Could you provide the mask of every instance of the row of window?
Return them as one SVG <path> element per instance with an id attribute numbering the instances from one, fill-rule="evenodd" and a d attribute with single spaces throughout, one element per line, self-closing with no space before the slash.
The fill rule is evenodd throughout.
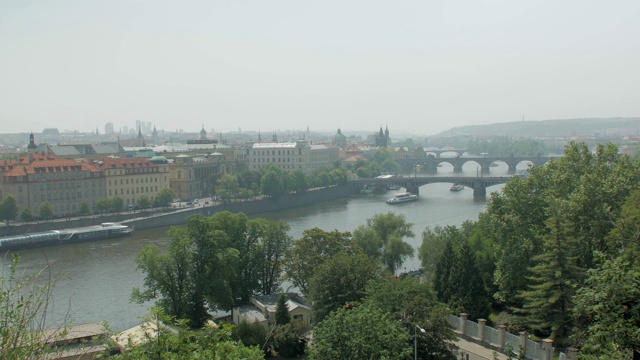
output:
<path id="1" fill-rule="evenodd" d="M 269 150 L 253 150 L 253 155 L 256 156 L 263 155 L 261 156 L 276 155 L 287 155 L 295 155 L 295 150 L 289 149 L 285 150 L 271 150 L 271 154 L 270 155 Z M 301 154 L 302 149 L 298 149 L 298 153 Z"/>
<path id="2" fill-rule="evenodd" d="M 160 168 L 155 166 L 153 167 L 135 168 L 119 169 L 115 171 L 108 171 L 109 176 L 110 175 L 124 175 L 126 170 L 126 174 L 150 173 L 156 173 L 160 172 Z M 165 170 L 164 166 L 162 170 Z"/>
<path id="3" fill-rule="evenodd" d="M 66 180 L 75 179 L 90 178 L 88 177 L 99 178 L 100 176 L 100 172 L 93 172 L 83 171 L 81 172 L 69 172 L 55 173 L 39 174 L 35 174 L 27 176 L 16 176 L 16 182 L 37 181 Z"/>
<path id="4" fill-rule="evenodd" d="M 158 186 L 156 185 L 157 186 L 136 187 L 134 193 L 134 189 L 126 189 L 126 193 L 124 189 L 119 189 L 121 194 L 118 194 L 118 189 L 116 189 L 115 188 L 114 194 L 117 195 L 121 195 L 138 194 L 142 192 L 143 194 L 151 192 L 158 192 Z M 113 196 L 112 193 L 112 189 L 109 189 L 109 193 L 108 196 Z"/>
<path id="5" fill-rule="evenodd" d="M 158 182 L 158 177 L 146 177 L 142 178 L 135 178 L 135 184 L 141 183 Z M 131 184 L 134 184 L 134 179 L 130 179 L 126 178 L 128 179 L 119 179 L 120 181 L 119 185 L 126 185 L 130 184 L 129 180 L 131 180 Z M 114 179 L 113 181 L 113 185 L 118 185 L 118 179 Z M 112 181 L 108 179 L 108 185 L 110 186 L 112 185 Z M 167 180 L 165 175 L 165 181 Z"/>
<path id="6" fill-rule="evenodd" d="M 89 192 L 85 189 L 84 193 L 80 191 L 76 192 L 62 192 L 42 194 L 34 194 L 32 197 L 32 201 L 36 203 L 38 202 L 51 201 L 64 201 L 68 202 L 72 200 L 86 200 L 89 196 Z M 20 207 L 23 207 L 24 202 L 25 198 L 20 194 L 16 199 Z M 91 193 L 92 198 L 96 198 L 102 196 L 102 191 L 98 192 L 94 189 Z"/>
<path id="7" fill-rule="evenodd" d="M 287 162 L 288 163 L 292 162 L 290 158 L 286 158 L 285 162 L 285 158 L 277 158 L 272 158 L 270 163 L 282 163 Z M 267 163 L 269 162 L 269 158 L 252 158 L 252 162 L 255 163 Z M 303 161 L 302 157 L 301 157 L 297 159 L 299 163 L 302 163 Z M 295 163 L 295 158 L 293 160 Z"/>
<path id="8" fill-rule="evenodd" d="M 291 165 L 285 164 L 287 165 L 280 165 L 279 167 L 282 169 L 287 169 L 291 170 L 296 169 L 303 169 L 303 166 L 301 165 Z M 263 169 L 267 167 L 266 165 L 252 165 L 252 169 Z"/>

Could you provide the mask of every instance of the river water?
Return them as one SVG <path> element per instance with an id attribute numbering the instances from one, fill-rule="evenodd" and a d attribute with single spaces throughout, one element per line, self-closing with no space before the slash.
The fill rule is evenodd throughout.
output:
<path id="1" fill-rule="evenodd" d="M 137 253 L 146 245 L 157 245 L 162 247 L 168 242 L 167 227 L 136 232 L 129 237 L 31 250 L 21 251 L 20 271 L 27 273 L 41 270 L 49 265 L 46 276 L 63 275 L 53 293 L 54 303 L 50 318 L 53 326 L 63 323 L 66 317 L 71 318 L 77 324 L 107 320 L 113 330 L 120 330 L 139 324 L 151 304 L 135 304 L 128 301 L 133 287 L 142 287 L 144 278 L 143 274 L 137 271 L 134 260 Z M 473 201 L 473 190 L 467 188 L 458 192 L 449 192 L 450 184 L 428 184 L 420 188 L 420 200 L 397 205 L 386 205 L 384 200 L 394 195 L 397 191 L 380 194 L 354 195 L 347 199 L 321 203 L 308 207 L 258 215 L 269 220 L 284 220 L 291 226 L 290 234 L 295 239 L 301 237 L 303 230 L 317 227 L 326 230 L 352 231 L 376 214 L 391 211 L 405 216 L 408 222 L 413 223 L 414 238 L 405 240 L 417 249 L 421 242 L 422 231 L 427 227 L 459 225 L 466 220 L 474 220 L 486 207 L 486 202 Z M 405 262 L 403 271 L 416 269 L 420 266 L 418 258 L 414 258 Z M 491 176 L 507 175 L 506 165 L 491 168 Z M 4 276 L 8 273 L 9 258 L 0 258 L 0 270 Z M 442 176 L 452 176 L 452 167 L 446 164 L 437 170 Z M 476 176 L 476 166 L 464 167 L 462 176 Z M 501 184 L 488 189 L 488 191 L 500 191 Z"/>

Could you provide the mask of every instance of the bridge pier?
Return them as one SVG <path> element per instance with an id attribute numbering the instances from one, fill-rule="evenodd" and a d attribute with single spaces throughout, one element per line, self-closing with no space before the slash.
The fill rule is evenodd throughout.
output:
<path id="1" fill-rule="evenodd" d="M 454 173 L 461 173 L 463 172 L 462 167 L 462 163 L 457 163 L 455 164 L 454 165 Z"/>
<path id="2" fill-rule="evenodd" d="M 486 199 L 486 188 L 482 187 L 483 188 L 474 188 L 474 190 L 473 195 L 474 199 L 478 200 L 482 199 Z"/>
<path id="3" fill-rule="evenodd" d="M 419 186 L 413 186 L 407 185 L 406 189 L 407 191 L 408 192 L 417 195 L 419 195 Z"/>

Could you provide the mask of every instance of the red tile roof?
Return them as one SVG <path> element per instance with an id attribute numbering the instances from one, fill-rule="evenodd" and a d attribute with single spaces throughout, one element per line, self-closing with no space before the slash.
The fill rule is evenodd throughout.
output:
<path id="1" fill-rule="evenodd" d="M 101 170 L 87 163 L 69 159 L 63 159 L 51 154 L 34 154 L 33 161 L 29 163 L 28 157 L 22 157 L 14 164 L 12 168 L 5 173 L 4 176 L 24 176 L 29 174 L 44 173 L 59 173 L 81 171 L 85 171 L 96 172 Z"/>

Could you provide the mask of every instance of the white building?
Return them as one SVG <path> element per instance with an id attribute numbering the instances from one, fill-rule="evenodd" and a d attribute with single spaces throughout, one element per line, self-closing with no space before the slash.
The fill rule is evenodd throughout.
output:
<path id="1" fill-rule="evenodd" d="M 291 171 L 300 170 L 307 174 L 311 174 L 311 169 L 309 169 L 310 155 L 311 148 L 307 141 L 303 140 L 299 140 L 295 142 L 279 143 L 275 142 L 271 143 L 254 143 L 248 150 L 247 156 L 249 161 L 249 170 L 256 170 L 265 169 L 270 164 L 274 164 L 284 171 Z"/>
<path id="2" fill-rule="evenodd" d="M 309 153 L 309 159 L 308 168 L 311 174 L 313 173 L 322 167 L 327 166 L 331 166 L 335 161 L 339 159 L 339 154 L 340 148 L 335 145 L 329 145 L 321 144 L 319 145 L 311 145 L 311 149 Z"/>

